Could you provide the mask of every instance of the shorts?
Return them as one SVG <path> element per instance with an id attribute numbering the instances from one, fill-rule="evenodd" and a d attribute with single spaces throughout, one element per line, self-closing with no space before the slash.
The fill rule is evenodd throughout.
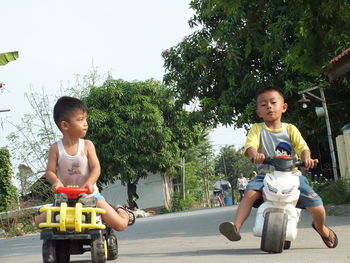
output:
<path id="1" fill-rule="evenodd" d="M 300 192 L 300 196 L 296 206 L 298 208 L 304 209 L 310 207 L 322 206 L 323 202 L 320 196 L 313 190 L 305 176 L 299 176 L 300 185 L 299 188 Z M 263 175 L 258 175 L 250 182 L 249 183 L 246 188 L 246 191 L 250 190 L 254 190 L 262 192 L 263 186 L 264 186 L 263 182 L 264 180 L 265 174 L 261 174 Z"/>
<path id="2" fill-rule="evenodd" d="M 93 196 L 98 200 L 105 200 L 105 199 L 99 191 L 98 193 Z"/>

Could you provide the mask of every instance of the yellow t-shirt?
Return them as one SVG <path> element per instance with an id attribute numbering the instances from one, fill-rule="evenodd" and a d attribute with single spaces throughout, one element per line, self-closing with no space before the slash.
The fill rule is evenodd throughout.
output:
<path id="1" fill-rule="evenodd" d="M 244 150 L 244 155 L 248 157 L 247 150 L 248 148 L 253 147 L 260 153 L 262 153 L 267 157 L 273 158 L 277 156 L 282 155 L 300 158 L 301 154 L 304 150 L 310 150 L 298 129 L 294 125 L 286 123 L 282 123 L 282 127 L 278 129 L 271 129 L 266 126 L 265 123 L 257 123 L 253 125 L 248 134 Z M 258 168 L 259 171 L 269 169 L 266 165 L 259 165 Z"/>

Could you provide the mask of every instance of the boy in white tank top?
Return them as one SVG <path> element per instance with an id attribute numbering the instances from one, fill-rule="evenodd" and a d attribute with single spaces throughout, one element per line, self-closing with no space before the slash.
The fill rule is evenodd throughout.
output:
<path id="1" fill-rule="evenodd" d="M 94 144 L 89 140 L 82 139 L 86 134 L 88 129 L 87 116 L 87 108 L 84 102 L 75 98 L 64 96 L 57 101 L 54 110 L 54 120 L 63 135 L 63 139 L 55 143 L 50 147 L 46 172 L 46 178 L 51 183 L 54 193 L 60 187 L 71 185 L 76 185 L 80 187 L 87 187 L 89 191 L 86 197 L 94 196 L 97 200 L 97 207 L 102 208 L 107 212 L 101 216 L 104 222 L 113 228 L 118 231 L 123 231 L 128 225 L 132 225 L 135 220 L 135 215 L 129 210 L 123 207 L 119 206 L 115 209 L 110 206 L 99 192 L 96 183 L 100 175 L 100 164 L 95 149 Z M 45 212 L 35 217 L 35 222 L 37 226 L 47 218 Z"/>

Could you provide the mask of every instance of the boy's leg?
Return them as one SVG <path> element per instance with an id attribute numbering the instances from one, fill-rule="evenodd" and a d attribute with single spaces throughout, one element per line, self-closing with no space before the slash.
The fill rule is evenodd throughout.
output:
<path id="1" fill-rule="evenodd" d="M 35 216 L 34 218 L 34 222 L 37 228 L 38 226 L 39 228 L 39 224 L 46 221 L 46 212 L 44 212 L 40 213 L 41 214 Z"/>
<path id="2" fill-rule="evenodd" d="M 235 225 L 238 231 L 239 231 L 241 227 L 247 218 L 250 214 L 252 208 L 255 201 L 261 198 L 261 192 L 254 190 L 248 190 L 244 195 L 238 208 L 233 222 Z"/>
<path id="3" fill-rule="evenodd" d="M 116 209 L 116 210 L 111 206 L 104 200 L 98 200 L 96 205 L 100 208 L 102 208 L 107 212 L 104 214 L 102 214 L 103 221 L 114 229 L 118 231 L 122 231 L 126 229 L 129 224 L 129 214 L 123 209 Z"/>
<path id="4" fill-rule="evenodd" d="M 299 176 L 300 184 L 299 188 L 300 192 L 300 197 L 298 202 L 297 207 L 301 208 L 305 208 L 311 213 L 313 220 L 312 226 L 319 234 L 327 247 L 331 248 L 335 248 L 337 246 L 338 240 L 336 235 L 333 230 L 330 229 L 326 224 L 326 214 L 321 197 L 313 190 L 305 176 Z"/>
<path id="5" fill-rule="evenodd" d="M 243 224 L 249 215 L 251 211 L 253 205 L 255 201 L 259 199 L 261 196 L 261 192 L 254 190 L 247 190 L 237 210 L 237 212 L 235 218 L 233 222 L 225 222 L 221 224 L 220 223 L 219 229 L 221 233 L 222 234 L 230 240 L 233 241 L 237 241 L 241 239 L 240 233 L 240 229 Z"/>
<path id="6" fill-rule="evenodd" d="M 322 206 L 310 207 L 305 208 L 311 213 L 313 220 L 312 226 L 319 234 L 326 245 L 326 246 L 330 248 L 334 248 L 336 247 L 338 242 L 336 234 L 327 226 L 326 225 L 326 214 L 323 204 Z"/>

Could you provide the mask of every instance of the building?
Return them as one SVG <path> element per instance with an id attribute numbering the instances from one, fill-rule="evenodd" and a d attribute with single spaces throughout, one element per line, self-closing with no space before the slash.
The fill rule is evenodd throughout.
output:
<path id="1" fill-rule="evenodd" d="M 169 209 L 171 205 L 171 196 L 173 192 L 172 182 L 168 177 L 158 173 L 156 174 L 150 174 L 146 179 L 140 179 L 137 185 L 137 194 L 139 195 L 139 199 L 136 202 L 140 209 L 156 209 L 164 207 Z M 127 186 L 122 184 L 119 180 L 112 184 L 108 184 L 103 187 L 102 194 L 106 199 L 106 201 L 114 205 L 122 204 L 127 204 L 128 197 L 127 192 Z"/>

